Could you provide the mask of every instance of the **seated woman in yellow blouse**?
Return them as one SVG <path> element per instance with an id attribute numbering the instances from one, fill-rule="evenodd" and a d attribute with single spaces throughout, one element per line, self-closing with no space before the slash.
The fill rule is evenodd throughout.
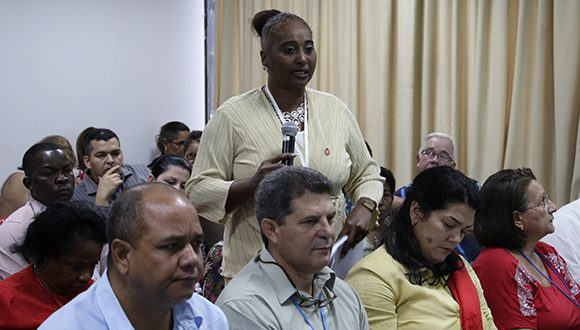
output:
<path id="1" fill-rule="evenodd" d="M 349 273 L 347 281 L 358 292 L 367 312 L 371 329 L 495 329 L 492 316 L 484 298 L 479 281 L 470 266 L 453 250 L 464 237 L 464 232 L 473 226 L 475 209 L 480 201 L 471 180 L 458 171 L 446 165 L 425 170 L 415 178 L 401 209 L 387 228 L 382 246 L 360 261 Z"/>

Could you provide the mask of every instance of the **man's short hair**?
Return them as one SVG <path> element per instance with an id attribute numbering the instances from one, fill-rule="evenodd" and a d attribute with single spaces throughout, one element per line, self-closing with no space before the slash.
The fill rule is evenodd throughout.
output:
<path id="1" fill-rule="evenodd" d="M 25 153 L 22 160 L 22 164 L 21 168 L 24 172 L 26 176 L 30 176 L 35 167 L 39 165 L 36 161 L 36 155 L 40 153 L 48 151 L 61 150 L 59 146 L 53 143 L 40 142 L 42 143 L 37 143 L 30 147 Z"/>
<path id="2" fill-rule="evenodd" d="M 114 239 L 121 239 L 135 246 L 143 232 L 144 222 L 144 206 L 143 199 L 144 191 L 148 184 L 144 183 L 130 188 L 122 193 L 112 206 L 111 212 L 107 220 L 106 233 L 109 246 Z"/>
<path id="3" fill-rule="evenodd" d="M 91 143 L 93 141 L 107 141 L 113 138 L 115 138 L 120 142 L 118 137 L 112 130 L 104 128 L 96 128 L 87 132 L 84 137 L 83 144 L 84 155 L 91 157 L 90 156 L 92 150 Z"/>
<path id="4" fill-rule="evenodd" d="M 451 144 L 452 149 L 450 155 L 452 159 L 456 159 L 455 156 L 455 146 L 454 139 L 448 134 L 440 132 L 432 132 L 425 137 L 421 146 L 418 152 L 418 154 L 422 151 L 424 150 L 424 145 L 425 147 L 426 142 L 432 138 L 436 138 L 447 139 Z"/>
<path id="5" fill-rule="evenodd" d="M 332 194 L 332 184 L 330 180 L 320 172 L 309 168 L 290 166 L 285 166 L 270 173 L 261 181 L 255 193 L 255 212 L 259 225 L 266 218 L 274 220 L 280 225 L 282 225 L 286 216 L 294 212 L 291 206 L 292 200 L 300 197 L 308 192 L 318 194 Z M 262 234 L 262 238 L 267 247 L 267 238 Z"/>

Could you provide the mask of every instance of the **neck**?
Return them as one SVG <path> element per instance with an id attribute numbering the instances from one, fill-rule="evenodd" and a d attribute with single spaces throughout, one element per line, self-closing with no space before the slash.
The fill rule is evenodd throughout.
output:
<path id="1" fill-rule="evenodd" d="M 291 111 L 296 109 L 304 100 L 305 88 L 293 89 L 286 89 L 278 87 L 269 82 L 268 87 L 273 97 L 278 105 L 282 111 Z"/>
<path id="2" fill-rule="evenodd" d="M 66 296 L 64 293 L 58 292 L 52 287 L 54 287 L 50 282 L 46 280 L 46 276 L 44 274 L 44 270 L 43 266 L 34 264 L 33 268 L 33 272 L 34 271 L 38 279 L 42 285 L 49 293 L 58 295 L 62 296 Z M 71 298 L 72 300 L 72 297 L 68 297 L 66 298 Z"/>
<path id="3" fill-rule="evenodd" d="M 282 267 L 295 287 L 295 288 L 299 290 L 313 295 L 312 285 L 314 277 L 314 273 L 307 273 L 301 272 L 296 270 L 292 267 L 282 258 L 280 258 L 279 254 L 273 249 L 269 251 L 272 256 L 277 263 Z"/>
<path id="4" fill-rule="evenodd" d="M 534 250 L 539 240 L 533 239 L 528 239 L 520 250 L 523 254 L 529 258 L 533 258 L 534 256 Z"/>
<path id="5" fill-rule="evenodd" d="M 171 329 L 172 321 L 172 312 L 170 306 L 166 306 L 146 297 L 143 297 L 143 293 L 138 290 L 132 290 L 130 284 L 113 271 L 109 271 L 108 274 L 110 283 L 113 291 L 127 317 L 132 325 L 136 329 Z"/>

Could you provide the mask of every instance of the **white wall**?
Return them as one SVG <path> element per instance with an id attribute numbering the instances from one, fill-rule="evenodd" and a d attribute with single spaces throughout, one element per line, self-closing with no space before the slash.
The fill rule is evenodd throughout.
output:
<path id="1" fill-rule="evenodd" d="M 111 128 L 119 135 L 126 163 L 148 163 L 155 154 L 154 139 L 161 125 L 172 120 L 182 121 L 192 129 L 202 129 L 205 123 L 204 22 L 204 0 L 0 0 L 0 142 L 2 153 L 0 164 L 0 184 L 20 164 L 22 156 L 27 148 L 45 136 L 53 134 L 65 135 L 74 146 L 78 133 L 88 126 Z"/>

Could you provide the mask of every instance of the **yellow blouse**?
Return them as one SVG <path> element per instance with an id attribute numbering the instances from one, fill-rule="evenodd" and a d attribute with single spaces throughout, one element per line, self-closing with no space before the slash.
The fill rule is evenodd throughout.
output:
<path id="1" fill-rule="evenodd" d="M 461 329 L 460 318 L 460 309 L 447 286 L 441 285 L 431 286 L 427 284 L 419 285 L 411 284 L 406 275 L 406 268 L 390 256 L 382 245 L 371 254 L 361 260 L 350 272 L 346 280 L 358 293 L 367 312 L 371 329 Z M 472 268 L 465 262 L 470 276 L 474 283 L 480 300 L 484 329 L 496 329 L 491 313 L 484 298 L 480 283 Z"/>

